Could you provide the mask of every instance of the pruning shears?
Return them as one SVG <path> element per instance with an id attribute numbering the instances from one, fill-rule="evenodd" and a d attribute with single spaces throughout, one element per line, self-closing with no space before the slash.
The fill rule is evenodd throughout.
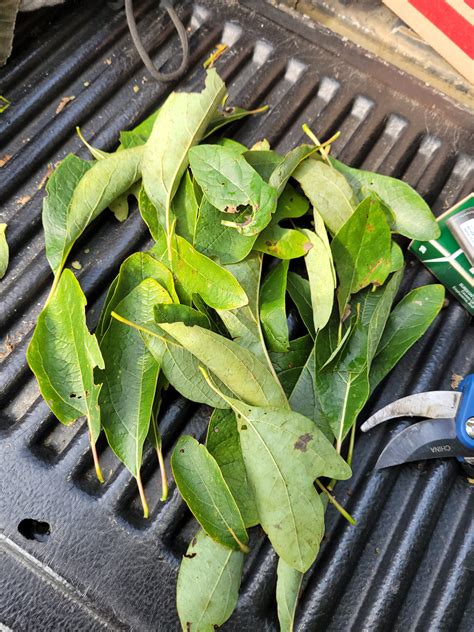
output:
<path id="1" fill-rule="evenodd" d="M 436 458 L 454 457 L 459 460 L 470 477 L 474 477 L 474 374 L 469 374 L 460 383 L 457 391 L 436 391 L 420 393 L 399 399 L 383 408 L 366 420 L 361 429 L 365 432 L 386 421 L 397 418 L 419 417 L 426 418 L 407 427 L 390 440 L 380 455 L 375 467 L 379 469 L 414 461 Z"/>

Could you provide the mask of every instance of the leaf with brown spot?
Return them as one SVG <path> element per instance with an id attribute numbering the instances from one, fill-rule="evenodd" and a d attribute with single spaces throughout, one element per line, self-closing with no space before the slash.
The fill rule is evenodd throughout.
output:
<path id="1" fill-rule="evenodd" d="M 260 521 L 278 555 L 295 569 L 305 573 L 316 557 L 324 530 L 324 510 L 313 483 L 320 475 L 344 480 L 351 476 L 351 470 L 311 420 L 295 412 L 280 408 L 249 406 L 239 401 L 222 395 L 236 413 L 243 457 L 250 482 L 254 490 Z M 294 444 L 306 434 L 312 437 L 306 440 L 306 450 L 295 450 Z"/>
<path id="2" fill-rule="evenodd" d="M 338 298 L 340 315 L 344 314 L 346 306 L 351 295 L 356 293 L 371 284 L 382 285 L 389 275 L 392 263 L 391 254 L 391 235 L 386 213 L 380 200 L 376 195 L 370 195 L 359 204 L 357 208 L 334 237 L 331 246 L 335 266 L 339 281 Z M 372 233 L 366 229 L 369 225 L 373 227 Z"/>
<path id="3" fill-rule="evenodd" d="M 213 632 L 215 626 L 222 626 L 231 615 L 237 603 L 239 589 L 241 580 L 244 556 L 241 552 L 230 549 L 216 542 L 200 530 L 193 539 L 181 563 L 177 583 L 177 609 L 182 626 L 186 629 L 195 632 Z"/>
<path id="4" fill-rule="evenodd" d="M 312 440 L 313 436 L 311 433 L 306 433 L 302 435 L 301 435 L 294 444 L 294 448 L 299 451 L 306 452 L 308 445 L 308 443 Z"/>

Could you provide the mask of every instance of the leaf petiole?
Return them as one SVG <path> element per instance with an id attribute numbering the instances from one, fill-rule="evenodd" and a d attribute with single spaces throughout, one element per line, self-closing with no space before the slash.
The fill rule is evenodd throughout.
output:
<path id="1" fill-rule="evenodd" d="M 326 494 L 330 503 L 334 505 L 344 518 L 352 525 L 356 525 L 356 521 L 339 503 L 336 499 L 321 482 L 317 478 L 316 482 L 317 486 Z"/>
<path id="2" fill-rule="evenodd" d="M 143 483 L 142 483 L 140 470 L 139 469 L 136 478 L 138 488 L 141 502 L 143 509 L 143 515 L 146 520 L 149 516 L 149 509 L 144 490 Z"/>
<path id="3" fill-rule="evenodd" d="M 164 502 L 168 497 L 168 482 L 163 454 L 161 448 L 156 447 L 156 450 L 159 463 L 160 473 L 161 476 L 162 492 L 160 500 Z"/>
<path id="4" fill-rule="evenodd" d="M 307 124 L 303 124 L 302 129 L 306 133 L 316 146 L 323 158 L 330 166 L 332 166 L 329 160 L 329 152 L 331 144 L 340 136 L 340 131 L 336 132 L 332 137 L 323 143 L 321 143 L 312 131 Z"/>
<path id="5" fill-rule="evenodd" d="M 97 478 L 102 485 L 104 482 L 104 478 L 100 466 L 96 445 L 92 438 L 90 431 L 89 436 L 90 441 L 91 451 L 93 458 L 94 465 Z"/>
<path id="6" fill-rule="evenodd" d="M 248 554 L 250 552 L 250 548 L 239 540 L 232 528 L 228 527 L 229 532 L 238 545 L 242 553 Z"/>

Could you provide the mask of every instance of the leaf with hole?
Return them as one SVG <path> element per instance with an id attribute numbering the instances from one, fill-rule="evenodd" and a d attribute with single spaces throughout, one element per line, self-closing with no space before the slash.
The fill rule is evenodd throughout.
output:
<path id="1" fill-rule="evenodd" d="M 199 209 L 199 214 L 196 226 L 194 246 L 197 250 L 208 257 L 215 259 L 222 265 L 236 263 L 243 260 L 252 249 L 258 236 L 253 236 L 243 235 L 230 226 L 222 225 L 221 222 L 223 216 L 221 212 L 210 203 L 204 196 Z M 237 220 L 245 215 L 246 211 L 242 211 L 235 216 Z"/>
<path id="2" fill-rule="evenodd" d="M 257 172 L 248 163 L 243 156 L 226 147 L 209 145 L 201 145 L 193 148 L 189 153 L 189 158 L 193 174 L 209 202 L 220 211 L 230 216 L 236 213 L 241 206 L 250 207 L 244 219 L 238 222 L 222 219 L 226 225 L 232 226 L 245 235 L 256 235 L 268 224 L 277 204 L 277 197 L 276 190 L 265 182 Z"/>
<path id="3" fill-rule="evenodd" d="M 177 580 L 177 610 L 183 630 L 192 630 L 192 632 L 213 632 L 215 626 L 222 626 L 231 615 L 237 603 L 238 595 L 242 573 L 244 556 L 242 552 L 233 550 L 218 543 L 206 535 L 204 531 L 200 530 L 193 539 L 182 559 Z"/>

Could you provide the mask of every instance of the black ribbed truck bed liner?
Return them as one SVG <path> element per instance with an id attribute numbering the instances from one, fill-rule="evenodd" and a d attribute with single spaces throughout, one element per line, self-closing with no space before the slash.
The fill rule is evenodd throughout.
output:
<path id="1" fill-rule="evenodd" d="M 67 428 L 57 423 L 40 397 L 25 360 L 26 345 L 51 283 L 41 228 L 41 204 L 48 167 L 70 152 L 87 155 L 74 132 L 76 124 L 98 148 L 113 149 L 121 129 L 130 128 L 157 107 L 174 86 L 156 84 L 144 70 L 128 34 L 123 13 L 95 0 L 82 0 L 20 17 L 11 60 L 0 72 L 0 93 L 13 103 L 0 117 L 0 202 L 11 250 L 10 268 L 1 285 L 0 330 L 7 335 L 2 348 L 0 441 L 1 451 L 0 514 L 0 621 L 11 630 L 179 630 L 175 604 L 175 581 L 179 560 L 196 526 L 173 486 L 168 503 L 159 502 L 159 475 L 152 451 L 145 453 L 144 476 L 152 517 L 143 521 L 134 483 L 101 439 L 98 446 L 107 482 L 101 487 L 95 480 L 84 426 Z M 416 188 L 438 214 L 469 193 L 473 182 L 472 114 L 333 34 L 263 2 L 203 1 L 199 3 L 176 2 L 180 14 L 189 24 L 191 63 L 179 89 L 198 89 L 203 79 L 202 63 L 221 40 L 230 46 L 216 66 L 230 88 L 230 102 L 246 107 L 270 104 L 269 113 L 244 121 L 230 131 L 247 144 L 266 137 L 277 150 L 286 151 L 302 140 L 301 123 L 306 122 L 323 138 L 342 130 L 333 152 L 350 164 L 401 177 Z M 472 577 L 467 567 L 472 519 L 472 492 L 456 460 L 439 460 L 374 472 L 372 468 L 386 440 L 402 426 L 397 423 L 357 437 L 353 478 L 338 486 L 338 498 L 357 519 L 357 527 L 349 526 L 331 507 L 320 557 L 306 576 L 298 609 L 297 630 L 405 631 L 471 631 L 473 618 Z M 377 391 L 365 413 L 403 395 L 432 388 L 450 388 L 451 375 L 473 371 L 474 331 L 468 314 L 452 298 L 433 326 Z M 123 226 L 105 213 L 77 244 L 71 259 L 80 261 L 79 278 L 88 298 L 90 325 L 95 324 L 106 289 L 125 255 L 149 245 L 148 231 L 135 210 Z M 276 559 L 262 533 L 255 528 L 246 562 L 239 606 L 224 630 L 276 630 L 275 597 Z M 151 0 L 135 3 L 139 28 L 157 63 L 176 64 L 180 46 L 169 20 Z M 162 414 L 163 441 L 167 457 L 181 431 L 202 434 L 209 411 L 170 393 Z M 409 258 L 404 289 L 432 280 L 422 266 Z M 72 97 L 61 112 L 55 113 L 63 97 Z"/>

